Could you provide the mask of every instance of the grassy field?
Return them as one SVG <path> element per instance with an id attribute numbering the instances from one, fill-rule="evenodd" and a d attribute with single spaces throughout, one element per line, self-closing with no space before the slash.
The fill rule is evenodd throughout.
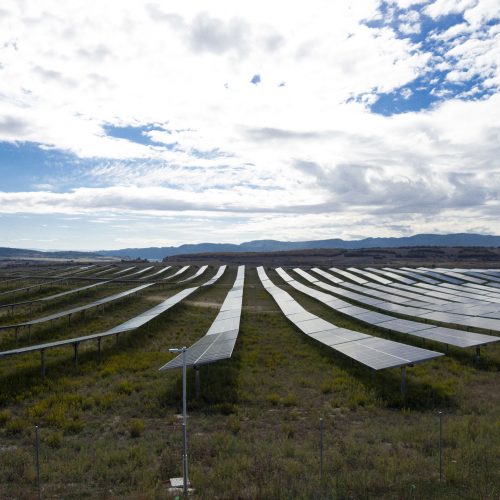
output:
<path id="1" fill-rule="evenodd" d="M 201 398 L 194 396 L 194 370 L 188 370 L 189 416 L 188 422 L 190 478 L 197 498 L 240 498 L 431 499 L 435 498 L 492 499 L 500 497 L 500 386 L 499 381 L 500 345 L 488 346 L 479 364 L 474 364 L 472 350 L 450 349 L 449 355 L 408 369 L 407 397 L 399 395 L 400 371 L 396 369 L 375 374 L 305 337 L 288 322 L 259 282 L 255 269 L 247 269 L 241 329 L 232 359 L 201 368 Z M 236 268 L 230 268 L 215 286 L 204 289 L 137 331 L 104 341 L 100 362 L 93 343 L 81 345 L 78 366 L 73 365 L 71 347 L 46 352 L 46 379 L 40 378 L 38 353 L 0 361 L 0 498 L 36 498 L 34 456 L 34 425 L 40 425 L 43 498 L 115 498 L 126 499 L 167 498 L 167 479 L 181 475 L 181 371 L 159 372 L 158 368 L 172 357 L 167 348 L 191 344 L 206 333 L 236 275 Z M 66 320 L 35 330 L 33 340 L 61 338 L 102 331 L 148 309 L 182 288 L 169 285 L 146 290 L 140 296 L 122 300 L 106 309 L 106 315 L 95 312 L 68 325 Z M 420 342 L 406 337 L 391 336 L 347 319 L 287 286 L 272 271 L 269 278 L 292 294 L 307 309 L 336 324 L 420 346 Z M 438 411 L 443 411 L 444 477 L 439 483 Z M 319 420 L 324 419 L 324 469 L 322 482 L 319 473 Z M 90 301 L 113 289 L 99 288 L 84 296 Z M 79 301 L 83 296 L 56 304 L 61 309 Z M 10 348 L 12 339 L 0 337 L 1 349 Z M 444 351 L 441 345 L 429 343 L 427 348 Z"/>

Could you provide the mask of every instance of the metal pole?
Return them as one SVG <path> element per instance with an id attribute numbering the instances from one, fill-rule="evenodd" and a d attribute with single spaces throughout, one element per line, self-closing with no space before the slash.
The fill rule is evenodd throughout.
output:
<path id="1" fill-rule="evenodd" d="M 40 350 L 41 358 L 41 375 L 43 379 L 45 376 L 45 365 L 44 354 L 44 350 L 42 349 Z"/>
<path id="2" fill-rule="evenodd" d="M 442 412 L 438 412 L 439 420 L 439 481 L 442 482 Z"/>
<path id="3" fill-rule="evenodd" d="M 35 448 L 36 452 L 35 456 L 36 462 L 36 476 L 38 495 L 38 499 L 40 500 L 41 498 L 40 472 L 39 453 L 40 440 L 39 439 L 39 428 L 37 424 L 35 427 Z"/>
<path id="4" fill-rule="evenodd" d="M 98 337 L 97 341 L 98 351 L 98 361 L 100 364 L 101 360 L 101 337 Z"/>
<path id="5" fill-rule="evenodd" d="M 186 347 L 182 347 L 183 359 L 183 442 L 184 446 L 183 455 L 183 490 L 184 496 L 188 496 L 188 469 L 187 446 L 187 394 L 186 359 Z"/>
<path id="6" fill-rule="evenodd" d="M 323 432 L 324 428 L 323 423 L 323 418 L 320 418 L 320 482 L 322 485 L 323 479 Z"/>

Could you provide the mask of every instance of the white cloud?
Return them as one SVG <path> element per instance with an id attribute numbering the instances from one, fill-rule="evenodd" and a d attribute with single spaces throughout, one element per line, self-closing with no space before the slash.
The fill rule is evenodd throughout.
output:
<path id="1" fill-rule="evenodd" d="M 401 14 L 400 14 L 398 18 L 400 23 L 399 27 L 399 31 L 405 34 L 416 34 L 420 33 L 421 29 L 420 20 L 420 14 L 414 10 L 410 10 Z"/>
<path id="2" fill-rule="evenodd" d="M 470 8 L 475 6 L 478 2 L 478 0 L 437 0 L 427 6 L 425 10 L 426 14 L 435 19 L 444 16 L 451 14 L 461 13 Z"/>
<path id="3" fill-rule="evenodd" d="M 446 72 L 448 81 L 460 82 L 479 75 L 494 93 L 499 85 L 499 27 L 484 25 L 494 9 L 493 3 L 458 1 L 428 2 L 401 0 L 391 5 L 400 33 L 413 34 L 421 31 L 419 7 L 436 19 L 449 13 L 463 12 L 466 22 L 434 36 L 443 46 L 441 60 L 388 26 L 373 28 L 363 22 L 380 17 L 378 0 L 347 2 L 313 1 L 306 10 L 301 4 L 213 2 L 139 2 L 111 0 L 104 2 L 42 0 L 21 2 L 5 0 L 0 18 L 0 99 L 0 140 L 37 142 L 75 154 L 80 159 L 92 159 L 91 166 L 75 168 L 72 188 L 58 189 L 56 179 L 36 178 L 37 191 L 0 192 L 0 213 L 22 213 L 91 215 L 115 214 L 168 215 L 181 218 L 196 236 L 207 226 L 196 218 L 202 214 L 213 221 L 213 238 L 248 239 L 266 236 L 266 232 L 303 239 L 326 237 L 334 230 L 343 235 L 362 234 L 380 216 L 386 225 L 425 228 L 441 223 L 449 228 L 457 206 L 475 225 L 479 214 L 489 221 L 494 201 L 496 172 L 500 170 L 498 94 L 478 102 L 450 101 L 431 110 L 388 117 L 372 114 L 368 108 L 381 94 L 396 91 L 408 100 L 413 96 L 406 86 L 435 67 Z M 103 125 L 121 126 L 154 124 L 147 134 L 154 142 L 152 146 L 106 136 Z M 195 238 L 175 224 L 176 240 Z M 456 173 L 469 173 L 470 189 L 457 180 Z M 249 83 L 255 73 L 262 78 L 258 86 Z M 151 239 L 136 232 L 133 238 Z M 431 211 L 435 222 L 426 222 Z"/>

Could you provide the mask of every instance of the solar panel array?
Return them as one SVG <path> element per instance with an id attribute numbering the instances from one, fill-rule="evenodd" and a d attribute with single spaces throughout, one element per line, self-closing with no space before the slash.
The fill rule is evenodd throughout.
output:
<path id="1" fill-rule="evenodd" d="M 368 282 L 363 286 L 343 282 L 344 287 L 359 291 L 364 294 L 404 305 L 399 307 L 382 302 L 372 304 L 375 308 L 390 310 L 408 316 L 412 316 L 460 326 L 472 326 L 493 331 L 500 331 L 500 322 L 484 321 L 479 318 L 475 319 L 467 318 L 468 316 L 500 319 L 500 294 L 494 294 L 490 293 L 479 296 L 476 291 L 464 290 L 463 286 L 454 285 L 446 283 L 440 286 L 431 285 L 423 283 L 417 287 L 413 287 L 396 283 L 390 287 Z M 351 299 L 363 301 L 363 298 L 352 294 Z M 432 311 L 451 313 L 446 316 L 433 313 Z M 377 290 L 369 290 L 367 286 Z M 339 290 L 330 289 L 337 293 Z"/>
<path id="2" fill-rule="evenodd" d="M 173 278 L 178 276 L 186 271 L 190 266 L 184 266 L 181 268 L 176 272 L 174 274 L 167 277 L 163 278 L 163 280 L 169 280 Z"/>
<path id="3" fill-rule="evenodd" d="M 200 339 L 187 349 L 185 354 L 187 366 L 198 366 L 230 358 L 232 354 L 238 335 L 241 315 L 244 280 L 245 266 L 239 266 L 236 278 L 233 287 L 228 293 L 217 316 L 205 336 Z M 183 367 L 183 355 L 181 354 L 162 366 L 159 370 L 165 370 Z"/>
<path id="4" fill-rule="evenodd" d="M 375 370 L 380 370 L 386 368 L 403 367 L 408 365 L 425 361 L 442 355 L 442 353 L 405 345 L 400 343 L 376 337 L 337 326 L 309 312 L 299 304 L 290 294 L 273 284 L 262 267 L 257 268 L 259 277 L 264 287 L 272 296 L 286 317 L 298 328 L 304 333 L 312 338 L 353 359 Z M 311 296 L 327 300 L 334 305 L 339 300 L 322 292 L 312 290 Z M 293 286 L 294 280 L 286 274 L 286 281 Z"/>
<path id="5" fill-rule="evenodd" d="M 0 296 L 2 295 L 6 295 L 19 292 L 28 291 L 36 288 L 40 289 L 45 286 L 50 286 L 55 283 L 64 281 L 65 279 L 66 278 L 61 278 L 52 281 L 49 283 L 40 283 L 28 285 L 23 287 L 0 292 Z"/>
<path id="6" fill-rule="evenodd" d="M 225 271 L 227 266 L 225 265 L 221 265 L 215 275 L 209 280 L 200 286 L 204 287 L 209 286 L 216 282 L 223 274 Z"/>
<path id="7" fill-rule="evenodd" d="M 17 329 L 23 327 L 28 327 L 54 320 L 88 310 L 89 309 L 103 305 L 113 301 L 119 300 L 153 285 L 155 283 L 147 283 L 128 290 L 123 291 L 84 305 L 67 310 L 58 312 L 47 316 L 35 319 L 22 323 L 10 325 L 0 325 L 0 330 L 13 329 Z"/>
<path id="8" fill-rule="evenodd" d="M 422 283 L 412 286 L 396 283 L 389 287 L 371 283 L 360 286 L 350 283 L 343 283 L 342 286 L 382 300 L 378 302 L 369 301 L 365 298 L 354 293 L 347 296 L 354 300 L 369 304 L 378 309 L 395 312 L 403 315 L 460 327 L 474 327 L 492 332 L 500 332 L 500 295 L 490 294 L 479 297 L 477 292 L 468 291 L 462 286 L 445 283 L 439 286 Z M 346 293 L 339 290 L 329 289 L 335 293 Z M 371 290 L 366 287 L 374 288 L 378 291 Z M 403 297 L 416 299 L 408 300 Z M 326 289 L 325 285 L 318 285 Z"/>
<path id="9" fill-rule="evenodd" d="M 171 268 L 171 266 L 166 266 L 164 267 L 158 271 L 152 274 L 145 277 L 139 278 L 142 279 L 149 279 L 155 276 L 157 276 L 165 272 Z"/>
<path id="10" fill-rule="evenodd" d="M 177 282 L 178 284 L 193 280 L 195 279 L 204 273 L 208 267 L 209 266 L 205 265 L 201 267 L 200 267 L 195 274 L 189 277 L 184 279 Z"/>
<path id="11" fill-rule="evenodd" d="M 333 309 L 343 314 L 374 326 L 390 331 L 414 336 L 460 347 L 476 346 L 498 341 L 500 338 L 487 335 L 458 330 L 410 320 L 402 319 L 386 314 L 382 314 L 347 302 L 311 288 L 295 280 L 282 269 L 278 267 L 277 272 L 288 284 L 300 291 L 324 303 Z M 371 306 L 388 309 L 392 308 L 389 303 L 385 304 L 383 300 L 366 297 L 324 283 L 309 275 L 314 280 L 314 284 L 332 292 L 337 293 Z M 401 306 L 392 303 L 393 309 Z M 301 270 L 301 274 L 308 274 Z"/>
<path id="12" fill-rule="evenodd" d="M 135 269 L 137 267 L 135 266 L 131 266 L 131 267 L 120 270 L 114 273 L 113 272 L 113 276 L 122 274 L 131 270 Z"/>
<path id="13" fill-rule="evenodd" d="M 72 345 L 77 346 L 84 341 L 96 340 L 100 342 L 102 338 L 136 329 L 147 323 L 174 306 L 200 288 L 200 286 L 185 289 L 148 310 L 104 332 L 89 335 L 54 341 L 30 346 L 22 347 L 6 351 L 0 352 L 0 358 L 40 351 L 43 357 L 43 352 L 48 349 L 55 348 L 67 345 Z M 221 266 L 215 276 L 201 286 L 209 286 L 216 282 L 224 272 L 227 266 Z"/>
<path id="14" fill-rule="evenodd" d="M 69 290 L 62 292 L 49 296 L 31 300 L 13 303 L 5 304 L 0 304 L 0 308 L 11 308 L 34 303 L 51 301 L 61 297 L 69 295 L 83 291 L 103 285 L 110 282 L 106 281 L 95 283 L 79 288 Z"/>

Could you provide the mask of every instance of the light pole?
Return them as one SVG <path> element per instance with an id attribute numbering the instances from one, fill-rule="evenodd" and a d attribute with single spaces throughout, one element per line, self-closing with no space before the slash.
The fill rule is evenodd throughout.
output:
<path id="1" fill-rule="evenodd" d="M 184 496 L 188 496 L 188 469 L 187 446 L 187 393 L 186 364 L 186 352 L 187 348 L 185 346 L 181 348 L 170 348 L 168 352 L 174 353 L 178 353 L 182 352 L 183 360 L 183 430 L 183 457 L 182 461 L 183 467 L 183 492 Z"/>

